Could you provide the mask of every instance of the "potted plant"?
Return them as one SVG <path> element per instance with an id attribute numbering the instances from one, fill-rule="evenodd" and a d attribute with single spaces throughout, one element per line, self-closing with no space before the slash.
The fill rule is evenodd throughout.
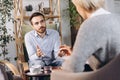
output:
<path id="1" fill-rule="evenodd" d="M 8 33 L 8 30 L 6 24 L 7 21 L 11 21 L 12 20 L 13 22 L 13 18 L 11 16 L 11 11 L 14 7 L 13 4 L 13 0 L 0 0 L 0 48 L 2 52 L 0 54 L 0 58 L 2 56 L 4 60 L 8 60 L 11 58 L 5 56 L 9 53 L 8 52 L 7 46 L 9 42 L 13 40 L 13 36 L 12 35 Z"/>
<path id="2" fill-rule="evenodd" d="M 32 11 L 33 9 L 32 5 L 30 4 L 26 6 L 25 7 L 26 11 Z"/>
<path id="3" fill-rule="evenodd" d="M 29 4 L 25 6 L 25 8 L 26 12 L 25 12 L 27 16 L 30 16 L 32 12 L 33 8 L 31 4 Z"/>
<path id="4" fill-rule="evenodd" d="M 70 20 L 71 34 L 71 43 L 73 47 L 75 41 L 78 30 L 80 28 L 80 24 L 83 22 L 83 18 L 82 18 L 80 14 L 79 16 L 79 14 L 76 9 L 76 8 L 72 2 L 73 1 L 69 0 L 69 8 L 68 8 L 70 16 Z"/>

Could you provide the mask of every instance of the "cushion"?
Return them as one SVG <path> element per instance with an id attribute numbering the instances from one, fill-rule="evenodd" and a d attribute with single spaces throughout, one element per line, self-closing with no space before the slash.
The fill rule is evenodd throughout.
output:
<path id="1" fill-rule="evenodd" d="M 47 29 L 52 29 L 57 30 L 57 24 L 53 23 L 47 23 L 46 25 Z"/>
<path id="2" fill-rule="evenodd" d="M 22 27 L 22 36 L 24 37 L 25 34 L 30 31 L 33 30 L 31 25 L 27 24 L 23 24 Z"/>

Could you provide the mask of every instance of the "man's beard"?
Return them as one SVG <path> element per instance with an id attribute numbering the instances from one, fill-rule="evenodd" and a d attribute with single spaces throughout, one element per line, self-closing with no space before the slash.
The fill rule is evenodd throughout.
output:
<path id="1" fill-rule="evenodd" d="M 37 31 L 38 33 L 42 33 L 46 32 L 46 27 L 42 27 L 38 30 Z"/>

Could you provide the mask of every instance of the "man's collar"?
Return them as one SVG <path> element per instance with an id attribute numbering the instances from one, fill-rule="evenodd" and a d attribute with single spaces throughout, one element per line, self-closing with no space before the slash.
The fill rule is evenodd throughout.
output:
<path id="1" fill-rule="evenodd" d="M 39 36 L 37 32 L 37 31 L 34 30 L 34 34 L 36 37 Z M 46 30 L 45 36 L 48 36 L 49 35 L 49 31 Z"/>

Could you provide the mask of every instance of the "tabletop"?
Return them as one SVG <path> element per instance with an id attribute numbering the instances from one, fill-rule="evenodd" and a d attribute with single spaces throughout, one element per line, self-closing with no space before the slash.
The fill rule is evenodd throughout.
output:
<path id="1" fill-rule="evenodd" d="M 31 73 L 29 70 L 25 72 L 25 75 L 29 77 L 35 77 L 46 76 L 50 76 L 50 75 L 53 69 L 54 70 L 62 69 L 59 67 L 52 67 L 52 69 L 50 70 L 44 70 L 39 73 Z"/>

